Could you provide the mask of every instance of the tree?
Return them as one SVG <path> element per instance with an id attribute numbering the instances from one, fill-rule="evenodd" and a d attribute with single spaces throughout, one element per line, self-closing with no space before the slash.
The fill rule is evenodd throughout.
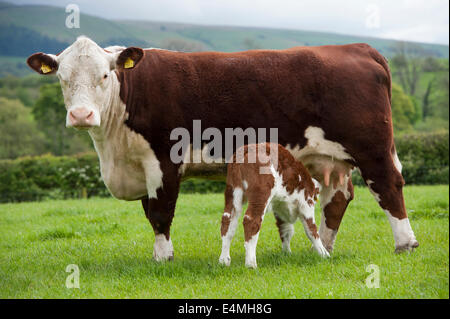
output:
<path id="1" fill-rule="evenodd" d="M 449 74 L 447 68 L 447 71 L 439 74 L 434 81 L 435 85 L 435 89 L 432 93 L 430 97 L 431 110 L 430 111 L 430 116 L 437 117 L 445 121 L 449 122 Z M 447 126 L 448 129 L 448 123 Z"/>
<path id="2" fill-rule="evenodd" d="M 86 132 L 77 132 L 73 129 L 67 129 L 65 125 L 66 123 L 66 111 L 61 90 L 59 83 L 43 85 L 40 90 L 40 95 L 33 107 L 32 112 L 35 118 L 39 128 L 43 132 L 46 137 L 46 149 L 55 155 L 63 155 L 86 151 L 90 149 L 90 140 Z"/>
<path id="3" fill-rule="evenodd" d="M 0 97 L 0 158 L 3 159 L 7 158 L 12 159 L 20 156 L 29 155 L 36 155 L 41 154 L 44 150 L 44 138 L 42 133 L 37 130 L 35 123 L 32 118 L 30 110 L 23 105 L 19 100 L 12 100 Z"/>
<path id="4" fill-rule="evenodd" d="M 392 101 L 391 105 L 393 121 L 394 129 L 395 132 L 411 130 L 416 119 L 416 110 L 412 101 L 410 97 L 406 95 L 400 86 L 394 83 L 392 85 Z"/>
<path id="5" fill-rule="evenodd" d="M 392 60 L 393 67 L 393 75 L 398 78 L 403 89 L 408 95 L 415 95 L 416 91 L 423 69 L 423 57 L 424 53 L 422 48 L 418 45 L 408 44 L 404 42 L 397 42 L 394 48 L 395 55 Z"/>
<path id="6" fill-rule="evenodd" d="M 426 57 L 423 63 L 423 70 L 427 75 L 428 81 L 422 100 L 422 117 L 424 120 L 428 117 L 436 115 L 436 109 L 442 109 L 441 103 L 444 103 L 444 109 L 447 109 L 447 115 L 448 113 L 448 66 L 440 62 L 437 58 L 431 57 Z M 444 102 L 446 98 L 447 103 Z"/>
<path id="7" fill-rule="evenodd" d="M 392 60 L 392 69 L 393 79 L 401 84 L 404 91 L 418 102 L 417 106 L 419 112 L 416 112 L 416 116 L 420 116 L 422 124 L 418 123 L 418 128 L 430 130 L 432 126 L 440 123 L 436 129 L 442 128 L 442 123 L 447 123 L 446 127 L 448 128 L 448 60 L 438 59 L 434 56 L 417 45 L 398 42 L 394 49 L 395 55 Z"/>

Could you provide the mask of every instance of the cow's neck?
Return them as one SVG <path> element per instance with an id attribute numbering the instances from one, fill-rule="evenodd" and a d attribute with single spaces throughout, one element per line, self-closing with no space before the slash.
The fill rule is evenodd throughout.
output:
<path id="1" fill-rule="evenodd" d="M 142 137 L 129 129 L 124 123 L 127 117 L 126 108 L 125 104 L 120 100 L 120 84 L 115 73 L 113 71 L 110 81 L 110 92 L 102 108 L 101 115 L 101 123 L 100 127 L 92 128 L 89 133 L 94 143 L 95 148 L 98 154 L 102 166 L 107 161 L 119 162 L 124 161 L 130 156 L 130 152 L 136 144 L 142 144 Z M 146 143 L 148 148 L 148 143 Z"/>
<path id="2" fill-rule="evenodd" d="M 100 161 L 101 174 L 104 181 L 110 191 L 116 198 L 128 200 L 134 200 L 142 197 L 147 194 L 150 196 L 156 196 L 156 189 L 161 183 L 162 173 L 159 168 L 159 163 L 150 145 L 141 135 L 134 132 L 124 123 L 127 117 L 126 107 L 119 97 L 120 89 L 120 84 L 115 74 L 113 74 L 110 84 L 110 94 L 102 109 L 101 116 L 101 123 L 100 127 L 91 129 L 89 133 L 92 139 Z"/>

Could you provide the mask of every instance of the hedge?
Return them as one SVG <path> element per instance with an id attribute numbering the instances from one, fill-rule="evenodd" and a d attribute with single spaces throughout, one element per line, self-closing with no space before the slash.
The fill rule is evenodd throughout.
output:
<path id="1" fill-rule="evenodd" d="M 92 154 L 83 154 L 75 156 L 64 156 L 58 157 L 50 155 L 46 155 L 37 157 L 25 157 L 13 160 L 0 160 L 0 202 L 8 202 L 31 201 L 46 199 L 53 199 L 76 198 L 95 196 L 108 196 L 109 194 L 100 177 L 99 162 L 96 153 Z"/>
<path id="2" fill-rule="evenodd" d="M 98 157 L 94 152 L 75 156 L 67 156 L 57 157 L 50 155 L 35 157 L 25 157 L 13 160 L 0 160 L 0 202 L 8 202 L 31 201 L 47 199 L 82 198 L 94 196 L 110 196 L 100 177 Z M 407 184 L 449 184 L 449 132 L 445 132 L 404 135 L 396 139 L 396 148 L 403 166 L 403 175 Z M 224 182 L 193 179 L 182 182 L 181 193 L 199 193 L 220 192 L 224 191 Z M 364 185 L 363 179 L 356 172 L 353 177 L 354 185 Z"/>

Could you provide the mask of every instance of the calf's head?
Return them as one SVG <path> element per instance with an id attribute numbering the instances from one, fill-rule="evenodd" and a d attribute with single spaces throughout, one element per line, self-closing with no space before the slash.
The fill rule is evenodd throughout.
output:
<path id="1" fill-rule="evenodd" d="M 134 68 L 143 56 L 143 50 L 135 47 L 126 48 L 116 46 L 103 49 L 93 41 L 85 37 L 79 37 L 74 43 L 58 55 L 46 54 L 41 52 L 31 55 L 27 60 L 27 64 L 39 74 L 47 75 L 56 74 L 59 79 L 67 112 L 66 121 L 66 126 L 81 129 L 87 129 L 101 125 L 102 117 L 112 98 L 111 82 L 115 76 L 113 70 L 130 69 Z"/>

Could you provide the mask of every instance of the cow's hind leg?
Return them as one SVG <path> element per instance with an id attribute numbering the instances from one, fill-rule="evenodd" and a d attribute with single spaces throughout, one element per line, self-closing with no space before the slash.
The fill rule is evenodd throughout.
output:
<path id="1" fill-rule="evenodd" d="M 322 184 L 322 189 L 320 193 L 320 200 L 322 212 L 319 233 L 321 240 L 328 252 L 332 252 L 340 224 L 348 205 L 354 196 L 353 187 L 350 176 L 346 175 L 342 183 L 337 177 L 332 179 L 327 187 L 323 182 Z"/>
<path id="2" fill-rule="evenodd" d="M 231 261 L 230 253 L 230 249 L 231 243 L 235 233 L 238 222 L 238 220 L 242 210 L 243 194 L 243 189 L 238 187 L 234 188 L 231 185 L 227 184 L 225 194 L 225 207 L 224 212 L 222 216 L 221 231 L 222 243 L 222 250 L 221 255 L 219 259 L 219 263 L 224 265 L 229 266 Z"/>
<path id="3" fill-rule="evenodd" d="M 404 180 L 401 174 L 401 168 L 395 155 L 388 154 L 384 156 L 377 157 L 377 161 L 369 161 L 358 163 L 362 175 L 371 192 L 387 216 L 391 225 L 395 242 L 395 251 L 399 252 L 407 250 L 412 250 L 419 245 L 416 239 L 408 218 L 405 206 L 402 189 L 404 184 Z"/>

